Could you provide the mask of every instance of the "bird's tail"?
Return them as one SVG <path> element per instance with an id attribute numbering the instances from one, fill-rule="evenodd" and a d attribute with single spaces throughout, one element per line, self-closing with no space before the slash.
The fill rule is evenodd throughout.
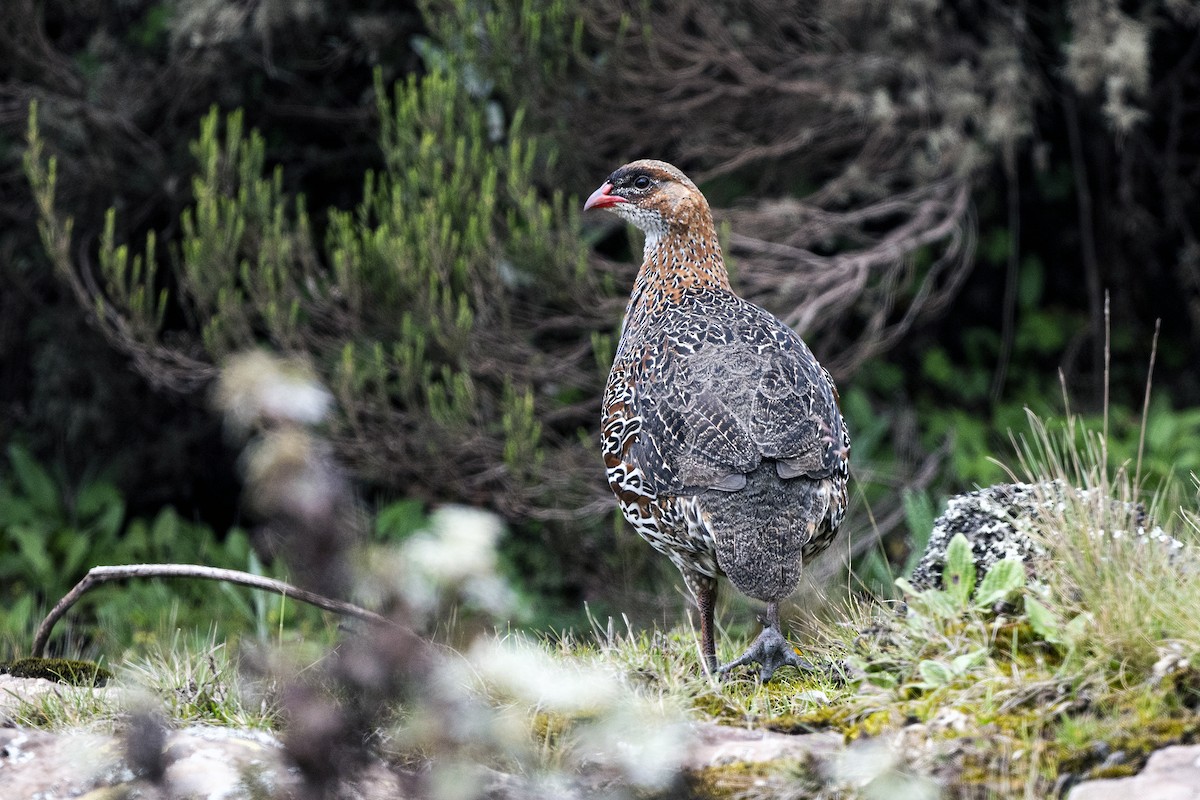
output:
<path id="1" fill-rule="evenodd" d="M 828 512 L 828 493 L 821 491 L 820 481 L 803 476 L 786 479 L 779 478 L 774 460 L 764 459 L 757 469 L 747 475 L 746 487 L 735 493 L 708 491 L 701 500 L 714 536 L 718 564 L 738 590 L 749 596 L 766 601 L 782 600 L 797 587 L 802 572 L 805 547 L 818 533 Z"/>

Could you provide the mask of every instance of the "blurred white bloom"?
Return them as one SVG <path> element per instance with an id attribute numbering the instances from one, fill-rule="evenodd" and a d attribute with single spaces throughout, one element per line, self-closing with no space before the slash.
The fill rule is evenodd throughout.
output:
<path id="1" fill-rule="evenodd" d="M 401 553 L 404 579 L 400 589 L 414 609 L 427 612 L 436 607 L 443 593 L 453 589 L 464 602 L 499 616 L 507 615 L 516 605 L 516 593 L 497 572 L 496 546 L 504 528 L 502 520 L 493 513 L 468 507 L 451 505 L 440 508 L 432 514 L 429 529 L 416 534 L 403 545 Z"/>
<path id="2" fill-rule="evenodd" d="M 482 767 L 460 759 L 452 758 L 442 758 L 434 761 L 429 776 L 429 796 L 435 800 L 474 800 L 482 795 L 485 779 Z"/>
<path id="3" fill-rule="evenodd" d="M 892 746 L 880 739 L 855 741 L 840 757 L 836 766 L 837 780 L 861 790 L 861 796 L 869 800 L 939 800 L 941 793 L 937 785 L 929 779 L 903 771 L 898 754 Z"/>
<path id="4" fill-rule="evenodd" d="M 303 425 L 313 425 L 326 418 L 333 398 L 306 366 L 294 361 L 285 361 L 259 349 L 237 355 L 229 359 L 221 374 L 215 394 L 215 402 L 235 428 L 245 430 L 263 423 L 288 422 Z"/>
<path id="5" fill-rule="evenodd" d="M 415 535 L 404 545 L 404 554 L 415 569 L 441 583 L 460 583 L 473 576 L 492 575 L 496 565 L 496 544 L 503 529 L 502 522 L 496 515 L 486 511 L 460 506 L 445 506 L 432 513 L 430 530 Z"/>
<path id="6" fill-rule="evenodd" d="M 1190 662 L 1184 652 L 1181 642 L 1171 642 L 1165 646 L 1160 645 L 1157 649 L 1158 659 L 1151 669 L 1155 681 L 1161 681 L 1167 676 L 1177 672 L 1182 672 L 1190 669 Z"/>
<path id="7" fill-rule="evenodd" d="M 309 520 L 322 518 L 329 514 L 339 499 L 342 490 L 321 449 L 324 444 L 301 429 L 286 428 L 269 432 L 247 450 L 245 456 L 247 488 L 254 506 L 263 515 L 285 514 Z"/>
<path id="8" fill-rule="evenodd" d="M 573 664 L 569 665 L 558 661 L 539 648 L 513 640 L 482 639 L 473 645 L 468 655 L 479 676 L 498 692 L 511 697 L 524 704 L 559 713 L 602 712 L 612 706 L 623 694 L 617 681 L 610 673 Z"/>
<path id="9" fill-rule="evenodd" d="M 819 689 L 809 689 L 801 692 L 795 695 L 795 700 L 809 703 L 815 706 L 826 706 L 831 705 L 831 701 L 826 693 Z"/>
<path id="10" fill-rule="evenodd" d="M 958 733 L 966 731 L 971 719 L 961 710 L 953 708 L 947 708 L 938 712 L 929 722 L 929 728 L 936 732 L 952 731 Z"/>
<path id="11" fill-rule="evenodd" d="M 514 639 L 503 640 L 484 638 L 475 642 L 468 655 L 477 677 L 485 681 L 493 695 L 510 700 L 515 708 L 533 708 L 574 718 L 569 751 L 575 766 L 591 773 L 598 769 L 620 774 L 622 782 L 644 789 L 662 789 L 673 780 L 687 756 L 693 735 L 686 721 L 623 687 L 612 671 L 557 659 L 537 645 Z"/>
<path id="12" fill-rule="evenodd" d="M 895 766 L 897 759 L 892 747 L 880 739 L 856 740 L 839 758 L 836 765 L 836 777 L 841 782 L 860 787 L 869 783 Z"/>
<path id="13" fill-rule="evenodd" d="M 666 715 L 635 695 L 627 695 L 621 705 L 609 714 L 600 717 L 580 732 L 580 748 L 586 751 L 588 760 L 594 763 L 606 764 L 619 770 L 627 782 L 638 788 L 651 790 L 666 788 L 678 772 L 687 756 L 692 737 L 691 730 L 682 719 Z"/>

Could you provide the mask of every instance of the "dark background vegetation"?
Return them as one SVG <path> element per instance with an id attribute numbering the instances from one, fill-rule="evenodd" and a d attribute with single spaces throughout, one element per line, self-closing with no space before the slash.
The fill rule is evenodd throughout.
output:
<path id="1" fill-rule="evenodd" d="M 1063 386 L 1074 410 L 1099 414 L 1108 391 L 1113 453 L 1134 460 L 1152 340 L 1162 320 L 1143 469 L 1149 486 L 1200 467 L 1200 134 L 1200 7 L 1187 2 L 927 3 L 818 2 L 624 3 L 617 0 L 512 4 L 439 0 L 414 3 L 244 0 L 77 2 L 10 0 L 0 23 L 0 432 L 7 459 L 0 467 L 0 603 L 50 601 L 93 563 L 121 560 L 200 560 L 246 568 L 237 456 L 209 402 L 210 378 L 227 353 L 257 344 L 311 359 L 344 409 L 330 434 L 370 508 L 389 507 L 401 533 L 432 503 L 463 502 L 498 510 L 511 525 L 504 556 L 518 583 L 545 611 L 538 623 L 569 619 L 585 601 L 615 607 L 677 601 L 668 567 L 615 521 L 596 452 L 599 393 L 641 244 L 612 218 L 579 218 L 578 203 L 615 167 L 638 156 L 669 159 L 696 177 L 715 207 L 739 290 L 796 326 L 837 378 L 854 439 L 855 506 L 846 526 L 860 577 L 874 588 L 885 584 L 877 544 L 897 568 L 911 549 L 908 521 L 928 515 L 946 495 L 1005 477 L 994 463 L 1029 408 L 1052 415 L 1063 410 Z M 267 170 L 279 168 L 290 255 L 278 262 L 300 323 L 284 337 L 236 266 L 270 236 L 259 218 L 226 264 L 190 260 L 183 250 L 202 118 L 214 107 L 261 132 Z M 101 241 L 107 209 L 115 208 L 115 239 L 138 253 L 155 230 L 160 266 L 150 288 L 167 292 L 162 321 L 124 334 L 105 319 L 139 319 L 105 274 Z M 57 213 L 75 220 L 66 263 L 48 256 L 23 158 L 31 101 L 47 152 L 57 157 Z M 483 234 L 451 253 L 411 230 L 390 229 L 392 251 L 369 243 L 389 211 L 419 208 Z M 249 320 L 216 344 L 202 329 L 231 315 L 200 300 L 189 267 L 226 275 Z M 355 241 L 362 251 L 349 262 L 370 302 L 355 304 L 336 291 L 336 244 Z M 357 212 L 368 170 L 397 193 Z M 424 111 L 378 103 L 404 82 Z M 484 173 L 496 163 L 495 208 L 478 205 Z M 387 360 L 420 340 L 418 364 L 406 373 Z M 426 250 L 459 259 L 451 274 L 423 265 Z M 220 178 L 232 197 L 249 177 L 232 166 Z M 1105 298 L 1111 307 L 1111 364 L 1105 384 Z M 467 157 L 443 146 L 454 134 L 480 151 Z M 509 162 L 513 144 L 529 148 L 524 166 Z M 290 198 L 304 195 L 308 229 Z M 466 306 L 474 324 L 452 319 Z"/>

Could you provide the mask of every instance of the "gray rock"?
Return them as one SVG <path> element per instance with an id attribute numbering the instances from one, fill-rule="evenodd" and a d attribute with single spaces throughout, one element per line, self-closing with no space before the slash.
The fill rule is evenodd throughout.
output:
<path id="1" fill-rule="evenodd" d="M 79 696 L 102 696 L 109 700 L 119 696 L 119 691 L 113 687 L 73 687 L 41 678 L 22 678 L 0 672 L 0 725 L 11 724 L 24 704 L 35 703 L 40 698 L 46 695 L 58 696 L 68 702 Z"/>
<path id="2" fill-rule="evenodd" d="M 87 796 L 106 797 L 105 789 L 113 790 L 112 797 L 126 796 L 120 792 L 142 792 L 148 797 L 185 798 L 219 798 L 223 800 L 250 800 L 270 792 L 295 790 L 300 782 L 285 760 L 281 746 L 273 736 L 262 732 L 195 726 L 170 732 L 166 742 L 166 769 L 155 793 L 147 781 L 136 776 L 124 761 L 122 741 L 114 735 L 81 731 L 50 732 L 25 728 L 0 729 L 0 797 L 57 799 Z"/>
<path id="3" fill-rule="evenodd" d="M 693 725 L 694 742 L 684 763 L 685 768 L 693 770 L 736 763 L 755 763 L 785 759 L 814 762 L 823 764 L 844 750 L 843 737 L 831 731 L 797 735 L 780 733 L 767 730 L 741 728 L 704 722 Z"/>
<path id="4" fill-rule="evenodd" d="M 910 580 L 915 589 L 940 588 L 946 549 L 954 536 L 960 532 L 972 544 L 977 581 L 998 561 L 1011 556 L 1030 564 L 1045 553 L 1031 533 L 1044 514 L 1059 514 L 1067 502 L 1085 504 L 1097 502 L 1097 490 L 1079 489 L 1057 480 L 1040 484 L 1001 484 L 950 498 L 945 512 L 936 520 L 925 551 Z M 1131 534 L 1175 548 L 1183 546 L 1156 527 L 1147 530 L 1144 510 L 1140 505 L 1107 500 L 1112 506 L 1114 519 L 1129 519 L 1135 529 Z"/>
<path id="5" fill-rule="evenodd" d="M 1067 800 L 1127 800 L 1134 797 L 1143 800 L 1200 800 L 1200 745 L 1170 746 L 1153 754 L 1142 772 L 1135 776 L 1124 778 L 1086 781 L 1075 786 L 1067 795 Z"/>

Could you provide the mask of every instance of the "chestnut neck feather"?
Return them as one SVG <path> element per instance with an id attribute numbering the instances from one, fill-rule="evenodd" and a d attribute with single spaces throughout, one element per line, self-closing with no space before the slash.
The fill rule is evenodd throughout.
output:
<path id="1" fill-rule="evenodd" d="M 658 295 L 657 301 L 678 302 L 685 290 L 706 289 L 731 291 L 727 271 L 711 214 L 705 206 L 679 209 L 680 213 L 664 225 L 665 230 L 647 232 L 643 260 L 635 285 L 635 295 Z"/>

